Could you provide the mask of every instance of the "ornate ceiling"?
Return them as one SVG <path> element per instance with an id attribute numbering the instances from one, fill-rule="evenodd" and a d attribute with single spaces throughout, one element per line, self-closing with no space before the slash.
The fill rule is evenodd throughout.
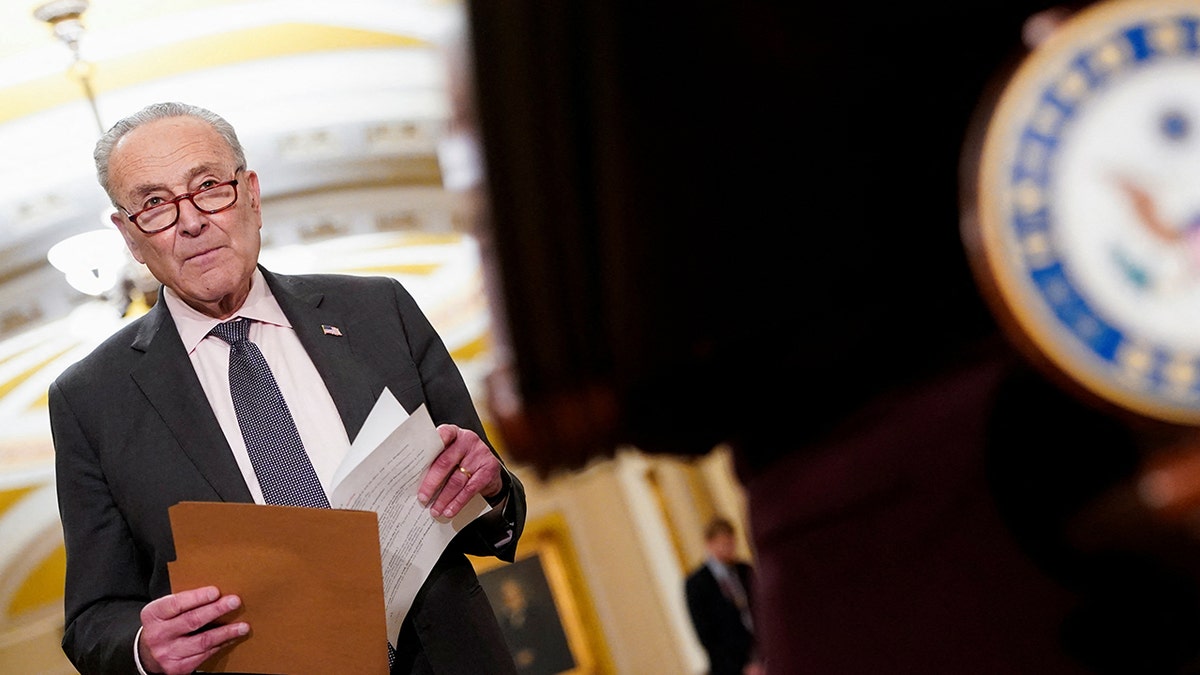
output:
<path id="1" fill-rule="evenodd" d="M 447 128 L 450 112 L 447 42 L 462 27 L 461 5 L 431 0 L 209 0 L 201 4 L 179 0 L 92 0 L 83 15 L 78 61 L 47 23 L 33 17 L 39 1 L 0 2 L 0 208 L 0 542 L 0 672 L 14 659 L 54 658 L 61 615 L 62 554 L 53 489 L 53 459 L 45 410 L 45 390 L 55 374 L 144 308 L 120 291 L 91 297 L 75 290 L 46 258 L 51 246 L 73 235 L 109 230 L 106 199 L 95 180 L 90 151 L 103 128 L 152 101 L 181 100 L 211 108 L 233 123 L 262 182 L 265 224 L 263 262 L 276 271 L 337 271 L 394 275 L 406 283 L 445 336 L 473 387 L 486 373 L 487 311 L 468 201 L 448 185 Z M 121 272 L 136 288 L 153 281 L 126 256 Z"/>

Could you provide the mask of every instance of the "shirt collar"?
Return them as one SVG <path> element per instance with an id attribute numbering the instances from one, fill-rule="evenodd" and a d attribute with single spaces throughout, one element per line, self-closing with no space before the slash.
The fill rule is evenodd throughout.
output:
<path id="1" fill-rule="evenodd" d="M 183 301 L 173 289 L 164 286 L 163 297 L 172 316 L 186 351 L 190 354 L 219 321 L 196 310 Z M 250 291 L 242 307 L 236 311 L 235 315 L 262 322 L 290 328 L 291 324 L 276 301 L 260 269 L 256 268 L 252 277 Z"/>
<path id="2" fill-rule="evenodd" d="M 708 556 L 705 561 L 705 563 L 712 573 L 720 579 L 728 577 L 732 574 L 731 566 L 728 565 L 722 562 L 713 556 Z"/>

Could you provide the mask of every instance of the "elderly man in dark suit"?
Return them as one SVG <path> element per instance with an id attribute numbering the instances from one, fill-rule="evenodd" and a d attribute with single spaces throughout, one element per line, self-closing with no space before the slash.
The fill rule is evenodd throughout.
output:
<path id="1" fill-rule="evenodd" d="M 382 390 L 387 387 L 409 412 L 426 404 L 444 444 L 418 490 L 433 514 L 452 517 L 477 493 L 495 507 L 459 533 L 430 573 L 394 642 L 394 673 L 502 673 L 515 671 L 493 612 L 464 553 L 512 560 L 525 518 L 524 490 L 489 444 L 465 384 L 442 341 L 409 293 L 396 280 L 332 275 L 283 276 L 258 266 L 262 221 L 259 183 L 230 124 L 212 112 L 186 104 L 154 104 L 116 124 L 96 145 L 98 179 L 117 208 L 112 218 L 132 253 L 163 285 L 152 311 L 128 325 L 56 379 L 49 392 L 59 500 L 67 554 L 64 650 L 81 673 L 187 673 L 252 628 L 244 622 L 213 623 L 239 606 L 240 599 L 211 586 L 171 593 L 166 564 L 175 557 L 167 508 L 184 500 L 273 503 L 248 449 L 255 445 L 230 392 L 230 344 L 213 332 L 218 325 L 244 321 L 274 375 L 314 474 L 324 489 Z"/>
<path id="2" fill-rule="evenodd" d="M 707 553 L 705 561 L 690 573 L 685 581 L 685 596 L 690 616 L 698 637 L 709 658 L 709 675 L 758 675 L 764 671 L 755 653 L 751 601 L 753 570 L 750 564 L 736 558 L 735 530 L 732 521 L 719 516 L 712 519 L 706 526 L 704 534 Z"/>

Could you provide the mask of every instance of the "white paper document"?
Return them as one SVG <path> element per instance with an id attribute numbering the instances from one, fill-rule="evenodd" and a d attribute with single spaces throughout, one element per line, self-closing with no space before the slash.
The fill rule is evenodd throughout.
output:
<path id="1" fill-rule="evenodd" d="M 331 504 L 334 508 L 375 511 L 378 515 L 389 641 L 394 641 L 416 595 L 448 544 L 461 529 L 491 508 L 481 495 L 476 494 L 452 520 L 435 516 L 417 500 L 418 489 L 426 472 L 443 448 L 442 441 L 424 405 L 409 415 L 386 387 L 332 479 Z"/>

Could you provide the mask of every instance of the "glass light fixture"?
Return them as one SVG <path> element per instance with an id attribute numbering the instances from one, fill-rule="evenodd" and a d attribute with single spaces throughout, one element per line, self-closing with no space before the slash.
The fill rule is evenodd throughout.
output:
<path id="1" fill-rule="evenodd" d="M 78 42 L 84 31 L 82 16 L 89 6 L 89 0 L 51 0 L 40 5 L 34 9 L 34 16 L 39 20 L 49 23 L 53 28 L 56 37 L 67 45 L 78 59 Z"/>
<path id="2" fill-rule="evenodd" d="M 125 244 L 119 232 L 113 228 L 88 231 L 69 237 L 51 247 L 46 257 L 54 267 L 64 273 L 68 283 L 79 292 L 94 296 L 102 296 L 114 289 L 122 279 L 127 261 Z"/>

